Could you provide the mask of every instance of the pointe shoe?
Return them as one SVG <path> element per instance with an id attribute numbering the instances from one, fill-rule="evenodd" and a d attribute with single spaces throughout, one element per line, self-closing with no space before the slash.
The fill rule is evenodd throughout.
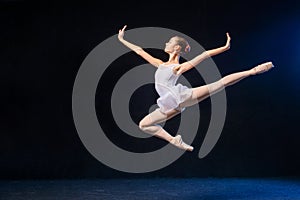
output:
<path id="1" fill-rule="evenodd" d="M 170 143 L 179 148 L 187 151 L 193 151 L 194 148 L 191 146 L 183 142 L 181 135 L 178 135 L 174 137 L 170 142 Z"/>
<path id="2" fill-rule="evenodd" d="M 261 64 L 253 68 L 254 73 L 253 74 L 253 75 L 260 74 L 266 72 L 275 66 L 271 63 L 273 62 L 267 62 L 262 64 Z"/>

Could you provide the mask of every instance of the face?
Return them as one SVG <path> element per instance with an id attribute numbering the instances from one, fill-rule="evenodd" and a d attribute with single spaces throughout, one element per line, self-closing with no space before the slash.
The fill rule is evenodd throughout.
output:
<path id="1" fill-rule="evenodd" d="M 174 52 L 178 46 L 176 46 L 177 44 L 176 38 L 174 37 L 172 37 L 165 45 L 165 52 L 170 53 Z"/>

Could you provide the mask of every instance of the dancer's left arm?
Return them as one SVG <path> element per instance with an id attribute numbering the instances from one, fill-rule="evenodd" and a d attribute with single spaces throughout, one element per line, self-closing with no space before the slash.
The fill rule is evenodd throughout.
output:
<path id="1" fill-rule="evenodd" d="M 183 63 L 178 66 L 174 68 L 174 74 L 175 72 L 178 76 L 179 75 L 189 70 L 197 65 L 207 58 L 210 57 L 214 56 L 230 49 L 230 43 L 231 39 L 228 32 L 227 34 L 226 32 L 227 37 L 227 41 L 225 45 L 221 47 L 205 51 L 191 60 Z"/>

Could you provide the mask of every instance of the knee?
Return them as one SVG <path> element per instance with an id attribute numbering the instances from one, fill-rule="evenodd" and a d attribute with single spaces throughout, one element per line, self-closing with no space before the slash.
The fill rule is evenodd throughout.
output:
<path id="1" fill-rule="evenodd" d="M 218 89 L 222 87 L 222 86 L 226 86 L 228 84 L 228 80 L 224 77 L 220 79 L 213 83 L 212 82 L 213 87 L 218 88 Z"/>
<path id="2" fill-rule="evenodd" d="M 231 80 L 226 77 L 223 77 L 220 81 L 221 86 L 219 87 L 223 86 L 223 88 L 224 88 L 233 84 L 235 82 Z"/>
<path id="3" fill-rule="evenodd" d="M 144 132 L 147 133 L 153 134 L 153 129 L 152 131 L 153 127 L 151 126 L 150 126 L 147 124 L 142 120 L 139 122 L 139 129 Z"/>
<path id="4" fill-rule="evenodd" d="M 142 121 L 141 120 L 139 123 L 139 129 L 141 129 L 142 131 L 143 125 Z"/>
<path id="5" fill-rule="evenodd" d="M 153 124 L 151 119 L 149 115 L 145 116 L 139 123 L 139 128 L 144 131 L 145 129 Z"/>
<path id="6" fill-rule="evenodd" d="M 139 123 L 139 128 L 140 130 L 144 130 L 146 126 L 146 125 L 143 121 L 142 119 Z"/>

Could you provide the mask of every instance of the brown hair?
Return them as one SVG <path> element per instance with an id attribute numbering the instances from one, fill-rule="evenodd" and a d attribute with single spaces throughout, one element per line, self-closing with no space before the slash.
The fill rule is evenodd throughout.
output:
<path id="1" fill-rule="evenodd" d="M 177 44 L 181 47 L 181 53 L 186 53 L 190 52 L 191 47 L 190 46 L 188 42 L 184 38 L 179 36 L 175 36 Z"/>

